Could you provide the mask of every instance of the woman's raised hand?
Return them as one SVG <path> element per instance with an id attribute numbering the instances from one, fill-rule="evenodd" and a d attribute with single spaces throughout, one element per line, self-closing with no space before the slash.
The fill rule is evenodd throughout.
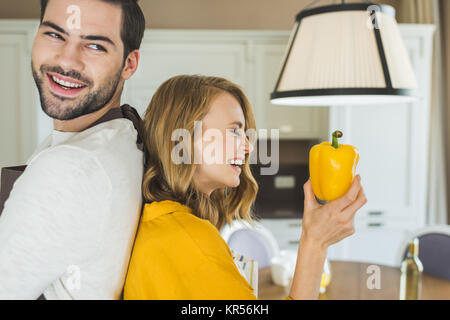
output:
<path id="1" fill-rule="evenodd" d="M 310 242 L 320 246 L 322 249 L 326 249 L 331 245 L 351 235 L 355 232 L 354 225 L 354 218 L 355 214 L 367 201 L 361 183 L 360 175 L 356 175 L 350 188 L 346 194 L 340 198 L 329 202 L 324 205 L 319 204 L 315 198 L 310 179 L 304 185 L 304 192 L 305 196 L 302 229 L 302 237 L 304 241 Z"/>

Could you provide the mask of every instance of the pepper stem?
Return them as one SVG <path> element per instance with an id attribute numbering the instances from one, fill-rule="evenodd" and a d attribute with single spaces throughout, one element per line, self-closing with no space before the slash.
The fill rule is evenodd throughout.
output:
<path id="1" fill-rule="evenodd" d="M 339 146 L 338 142 L 338 138 L 341 138 L 343 135 L 344 134 L 340 131 L 334 131 L 332 134 L 332 146 L 337 149 Z"/>

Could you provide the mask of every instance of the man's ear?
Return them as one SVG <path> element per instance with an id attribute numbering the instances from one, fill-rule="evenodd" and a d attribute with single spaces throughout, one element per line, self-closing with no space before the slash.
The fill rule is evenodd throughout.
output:
<path id="1" fill-rule="evenodd" d="M 127 58 L 126 59 L 124 68 L 122 72 L 122 77 L 126 80 L 127 80 L 136 72 L 139 62 L 140 54 L 139 50 L 135 50 L 131 52 L 130 52 Z"/>

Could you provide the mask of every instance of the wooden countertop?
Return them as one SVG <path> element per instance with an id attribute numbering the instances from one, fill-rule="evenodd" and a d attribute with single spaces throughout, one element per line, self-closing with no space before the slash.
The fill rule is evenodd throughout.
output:
<path id="1" fill-rule="evenodd" d="M 399 268 L 378 265 L 380 268 L 380 289 L 368 289 L 367 285 L 367 281 L 372 274 L 372 272 L 367 273 L 367 267 L 374 264 L 343 261 L 330 261 L 332 277 L 326 293 L 320 294 L 319 299 L 322 300 L 399 300 L 399 295 L 400 277 L 401 273 Z M 422 300 L 450 300 L 450 281 L 442 279 L 423 273 L 422 278 Z M 266 300 L 275 300 L 284 299 L 289 293 L 289 287 L 284 287 L 278 286 L 273 283 L 271 278 L 270 267 L 259 269 L 259 299 Z"/>

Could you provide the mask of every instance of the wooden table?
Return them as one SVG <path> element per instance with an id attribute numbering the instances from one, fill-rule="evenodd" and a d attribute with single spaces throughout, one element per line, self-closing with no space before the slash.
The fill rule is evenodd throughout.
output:
<path id="1" fill-rule="evenodd" d="M 339 261 L 330 261 L 332 276 L 331 281 L 327 289 L 326 293 L 319 296 L 319 300 L 399 300 L 399 293 L 400 277 L 401 273 L 399 268 L 378 265 L 380 268 L 380 289 L 368 289 L 367 284 L 367 280 L 372 274 L 372 272 L 367 273 L 367 269 L 371 264 L 355 262 Z M 422 278 L 422 300 L 450 300 L 450 281 L 442 279 L 423 273 Z M 273 283 L 271 278 L 270 267 L 259 269 L 259 298 L 263 300 L 275 300 L 284 299 L 289 293 L 289 287 L 278 286 Z"/>

